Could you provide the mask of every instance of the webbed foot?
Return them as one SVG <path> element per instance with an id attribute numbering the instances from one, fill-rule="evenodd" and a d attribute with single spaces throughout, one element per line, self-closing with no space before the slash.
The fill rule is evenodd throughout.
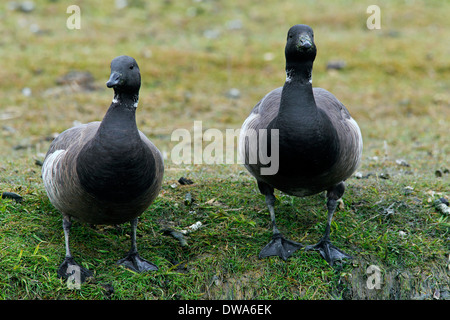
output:
<path id="1" fill-rule="evenodd" d="M 286 261 L 296 250 L 301 248 L 303 245 L 294 241 L 286 239 L 279 233 L 274 234 L 272 239 L 261 251 L 259 255 L 259 259 L 271 256 L 278 256 Z"/>
<path id="2" fill-rule="evenodd" d="M 339 260 L 339 261 L 343 259 L 352 259 L 352 257 L 333 245 L 331 244 L 330 240 L 322 238 L 318 243 L 314 245 L 310 245 L 305 247 L 305 250 L 315 250 L 319 251 L 322 256 L 330 265 L 331 266 L 333 266 L 334 262 Z"/>
<path id="3" fill-rule="evenodd" d="M 150 271 L 157 271 L 158 267 L 152 263 L 140 257 L 138 253 L 136 252 L 134 253 L 130 253 L 124 258 L 118 261 L 117 263 L 133 271 L 141 273 L 141 272 Z"/>
<path id="4" fill-rule="evenodd" d="M 57 273 L 58 277 L 65 279 L 69 279 L 70 278 L 74 281 L 76 285 L 78 285 L 85 282 L 87 278 L 93 277 L 93 272 L 83 267 L 76 263 L 72 257 L 66 257 L 62 264 L 59 267 Z"/>

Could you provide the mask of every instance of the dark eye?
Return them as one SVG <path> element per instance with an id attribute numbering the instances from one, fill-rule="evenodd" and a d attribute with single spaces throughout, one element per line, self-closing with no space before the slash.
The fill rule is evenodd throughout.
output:
<path id="1" fill-rule="evenodd" d="M 289 36 L 289 38 L 292 38 L 293 37 L 291 33 Z"/>
<path id="2" fill-rule="evenodd" d="M 134 66 L 135 65 L 132 65 L 128 68 L 131 70 L 133 70 Z"/>

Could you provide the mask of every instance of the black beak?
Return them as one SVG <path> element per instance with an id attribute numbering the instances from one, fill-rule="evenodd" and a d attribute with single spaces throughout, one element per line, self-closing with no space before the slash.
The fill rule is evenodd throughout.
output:
<path id="1" fill-rule="evenodd" d="M 300 36 L 298 46 L 300 48 L 308 49 L 312 47 L 312 41 L 310 37 L 308 36 Z"/>
<path id="2" fill-rule="evenodd" d="M 112 72 L 109 79 L 106 84 L 107 87 L 110 88 L 117 86 L 121 81 L 121 74 L 117 72 Z"/>

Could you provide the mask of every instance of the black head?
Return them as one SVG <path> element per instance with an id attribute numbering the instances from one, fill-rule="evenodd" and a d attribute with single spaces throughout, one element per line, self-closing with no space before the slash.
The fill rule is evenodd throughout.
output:
<path id="1" fill-rule="evenodd" d="M 316 47 L 314 41 L 314 34 L 312 28 L 306 25 L 299 24 L 291 27 L 288 32 L 287 37 L 287 41 L 286 45 L 285 50 L 286 59 L 293 62 L 298 61 L 314 61 L 316 54 Z"/>
<path id="2" fill-rule="evenodd" d="M 141 83 L 140 71 L 137 63 L 135 59 L 128 56 L 123 55 L 117 57 L 112 60 L 111 65 L 111 74 L 109 79 L 106 84 L 108 88 L 114 88 L 115 92 L 134 93 L 139 91 Z"/>

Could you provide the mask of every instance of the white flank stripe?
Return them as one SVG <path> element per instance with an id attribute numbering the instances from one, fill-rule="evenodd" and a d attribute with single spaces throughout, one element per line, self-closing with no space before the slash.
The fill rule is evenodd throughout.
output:
<path id="1" fill-rule="evenodd" d="M 356 121 L 352 118 L 351 118 L 348 120 L 350 124 L 353 128 L 357 135 L 359 144 L 358 148 L 361 152 L 363 148 L 363 143 L 362 134 L 358 125 Z"/>
<path id="2" fill-rule="evenodd" d="M 356 121 L 352 118 L 348 119 L 350 120 L 347 120 L 353 130 L 352 131 L 354 132 L 355 136 L 354 136 L 356 141 L 353 141 L 359 145 L 356 146 L 358 151 L 357 153 L 357 157 L 356 162 L 358 166 L 359 166 L 361 159 L 363 148 L 363 143 L 362 134 L 360 129 Z"/>
<path id="3" fill-rule="evenodd" d="M 66 152 L 65 150 L 57 150 L 49 155 L 45 160 L 43 164 L 42 171 L 42 176 L 44 183 L 45 188 L 50 199 L 55 199 L 57 191 L 57 187 L 55 184 L 55 177 L 57 173 L 57 164 L 63 157 Z"/>
<path id="4" fill-rule="evenodd" d="M 245 143 L 245 139 L 248 134 L 249 127 L 253 124 L 256 119 L 260 117 L 260 115 L 256 113 L 253 113 L 249 115 L 249 116 L 244 122 L 241 128 L 239 138 L 239 154 L 241 163 L 245 163 L 246 155 Z"/>

